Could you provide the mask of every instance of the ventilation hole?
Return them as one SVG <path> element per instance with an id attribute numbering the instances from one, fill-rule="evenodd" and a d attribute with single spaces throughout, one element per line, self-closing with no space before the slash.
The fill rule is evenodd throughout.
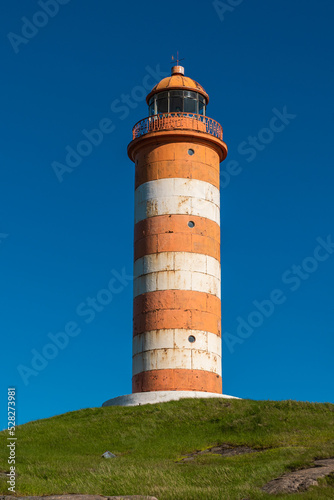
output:
<path id="1" fill-rule="evenodd" d="M 195 224 L 193 221 L 189 221 L 188 224 L 189 227 L 192 228 L 196 225 Z"/>
<path id="2" fill-rule="evenodd" d="M 191 334 L 188 338 L 188 340 L 190 343 L 194 343 L 196 340 L 196 338 L 192 335 Z"/>
<path id="3" fill-rule="evenodd" d="M 194 152 L 195 153 L 193 149 L 189 149 L 188 152 L 188 154 L 192 156 L 193 154 L 194 156 Z"/>

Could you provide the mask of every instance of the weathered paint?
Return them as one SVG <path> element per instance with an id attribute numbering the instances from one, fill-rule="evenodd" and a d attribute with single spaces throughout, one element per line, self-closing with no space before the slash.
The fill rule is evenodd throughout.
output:
<path id="1" fill-rule="evenodd" d="M 173 151 L 166 144 L 162 144 L 152 150 L 147 150 L 146 148 L 138 153 L 135 174 L 135 188 L 146 182 L 166 178 L 184 178 L 201 180 L 212 184 L 219 189 L 219 155 L 213 150 L 208 151 L 207 146 L 190 143 L 177 143 Z M 190 149 L 194 149 L 194 154 L 191 158 L 188 154 L 186 158 L 184 152 Z"/>
<path id="2" fill-rule="evenodd" d="M 206 128 L 207 121 L 198 122 L 196 128 L 191 117 L 185 116 L 178 122 L 177 117 L 162 117 L 157 128 L 150 118 L 138 124 L 134 138 L 127 149 L 136 166 L 135 191 L 135 224 L 133 350 L 133 392 L 158 391 L 204 391 L 210 393 L 222 393 L 221 369 L 220 226 L 219 163 L 226 157 L 227 149 L 225 143 Z M 159 84 L 153 92 L 161 90 Z"/>
<path id="3" fill-rule="evenodd" d="M 200 351 L 210 352 L 219 356 L 221 356 L 221 338 L 210 332 L 206 332 L 198 330 L 184 329 L 163 329 L 159 330 L 147 331 L 143 333 L 135 336 L 133 340 L 133 355 L 139 354 L 145 351 L 150 351 L 156 349 L 196 349 Z M 195 340 L 194 344 L 189 342 L 189 336 L 193 336 Z"/>
<path id="4" fill-rule="evenodd" d="M 219 298 L 211 294 L 194 291 L 169 290 L 146 293 L 135 297 L 134 302 L 133 336 L 154 330 L 164 330 L 168 331 L 169 329 L 207 331 L 219 337 L 221 334 L 221 303 Z"/>
<path id="5" fill-rule="evenodd" d="M 212 257 L 203 254 L 199 254 L 182 252 L 164 252 L 145 256 L 135 261 L 134 268 L 134 296 L 149 292 L 160 290 L 178 289 L 183 290 L 193 290 L 212 294 L 220 297 L 220 263 Z"/>
<path id="6" fill-rule="evenodd" d="M 208 104 L 209 101 L 209 96 L 202 86 L 200 84 L 189 77 L 184 76 L 184 68 L 181 66 L 174 66 L 172 69 L 172 75 L 165 78 L 160 81 L 152 90 L 147 96 L 146 101 L 148 105 L 151 97 L 158 92 L 174 89 L 178 89 L 194 91 L 199 93 L 205 97 Z M 183 71 L 181 74 L 181 67 Z"/>
<path id="7" fill-rule="evenodd" d="M 205 293 L 209 293 L 220 297 L 220 279 L 205 273 L 186 271 L 162 271 L 158 272 L 154 272 L 146 275 L 140 276 L 134 280 L 134 297 L 141 294 L 149 292 L 173 289 L 182 290 L 190 290 L 199 291 Z"/>
<path id="8" fill-rule="evenodd" d="M 190 310 L 197 311 L 200 313 L 209 313 L 220 317 L 221 309 L 221 302 L 219 298 L 213 295 L 195 291 L 167 290 L 166 291 L 162 291 L 143 294 L 134 298 L 134 317 L 150 312 L 168 310 Z"/>
<path id="9" fill-rule="evenodd" d="M 173 178 L 171 179 L 159 179 L 155 181 L 150 181 L 143 184 L 138 187 L 135 192 L 135 223 L 147 218 L 162 215 L 177 214 L 201 216 L 220 224 L 220 198 L 219 191 L 216 187 L 209 183 L 195 179 L 187 179 Z"/>
<path id="10" fill-rule="evenodd" d="M 139 222 L 135 226 L 134 240 L 135 244 L 143 238 L 147 236 L 151 236 L 165 234 L 180 234 L 184 236 L 189 235 L 201 236 L 209 238 L 220 244 L 220 228 L 218 224 L 206 218 L 198 216 L 189 217 L 188 215 L 178 214 L 168 214 L 160 216 L 156 216 L 152 218 L 145 219 Z M 191 229 L 188 225 L 189 221 L 194 222 L 194 225 Z"/>
<path id="11" fill-rule="evenodd" d="M 135 243 L 135 260 L 145 255 L 169 251 L 176 251 L 202 253 L 213 257 L 219 261 L 220 259 L 220 246 L 219 242 L 212 238 L 199 234 L 191 234 L 190 232 L 178 233 L 169 232 L 145 236 Z M 194 216 L 190 216 L 187 220 L 195 221 Z M 159 217 L 155 217 L 151 219 L 154 221 Z"/>
<path id="12" fill-rule="evenodd" d="M 220 229 L 218 224 L 206 218 L 197 216 L 191 216 L 179 214 L 171 214 L 148 218 L 135 224 L 135 241 L 134 246 L 135 260 L 146 255 L 164 252 L 186 252 L 201 253 L 213 257 L 220 262 Z M 194 227 L 189 227 L 188 222 L 193 222 Z"/>
<path id="13" fill-rule="evenodd" d="M 180 252 L 162 252 L 144 256 L 136 260 L 134 264 L 134 277 L 136 278 L 146 274 L 163 271 L 190 271 L 193 273 L 205 273 L 213 276 L 220 280 L 221 273 L 219 261 L 212 257 L 204 254 L 191 253 L 179 251 Z"/>
<path id="14" fill-rule="evenodd" d="M 145 170 L 154 163 L 161 164 L 165 162 L 169 162 L 163 172 L 173 171 L 177 173 L 180 166 L 186 163 L 191 165 L 196 163 L 201 164 L 204 170 L 208 167 L 213 168 L 219 173 L 220 165 L 220 159 L 219 154 L 214 148 L 208 147 L 208 143 L 198 143 L 193 135 L 190 141 L 184 141 L 183 136 L 176 139 L 175 135 L 172 139 L 156 141 L 154 146 L 145 143 L 145 141 L 141 141 L 140 148 L 137 148 L 136 155 L 136 166 L 140 170 Z M 194 156 L 189 156 L 188 152 L 189 148 L 194 150 Z M 172 177 L 169 175 L 164 175 L 160 178 L 168 177 Z M 179 175 L 174 175 L 174 177 L 179 177 Z M 208 141 L 208 136 L 205 141 Z"/>
<path id="15" fill-rule="evenodd" d="M 221 321 L 220 314 L 218 315 L 189 308 L 188 310 L 178 309 L 160 309 L 134 316 L 133 325 L 133 334 L 136 335 L 146 331 L 162 329 L 184 329 L 209 331 L 221 337 Z"/>
<path id="16" fill-rule="evenodd" d="M 146 371 L 168 369 L 188 369 L 203 370 L 221 375 L 221 357 L 213 353 L 193 349 L 189 352 L 184 349 L 179 349 L 174 348 L 170 349 L 156 349 L 143 352 L 133 356 L 133 375 Z"/>
<path id="17" fill-rule="evenodd" d="M 222 380 L 221 376 L 215 373 L 202 370 L 180 369 L 158 369 L 137 374 L 132 377 L 132 388 L 133 392 L 162 391 L 168 391 L 172 390 L 177 391 L 199 391 L 217 393 L 222 393 Z"/>

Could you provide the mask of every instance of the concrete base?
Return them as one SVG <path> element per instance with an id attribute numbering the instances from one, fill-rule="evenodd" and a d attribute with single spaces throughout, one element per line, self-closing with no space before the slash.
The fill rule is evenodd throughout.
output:
<path id="1" fill-rule="evenodd" d="M 194 391 L 154 391 L 150 392 L 135 393 L 114 398 L 107 401 L 102 404 L 103 407 L 110 406 L 135 406 L 147 404 L 152 404 L 171 401 L 176 401 L 185 398 L 212 398 L 235 399 L 240 399 L 240 398 L 223 394 Z"/>

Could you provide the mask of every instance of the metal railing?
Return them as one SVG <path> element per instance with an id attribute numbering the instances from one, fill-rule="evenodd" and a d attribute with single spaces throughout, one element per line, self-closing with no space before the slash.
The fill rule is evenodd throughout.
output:
<path id="1" fill-rule="evenodd" d="M 186 129 L 195 130 L 201 132 L 205 132 L 223 141 L 223 130 L 221 125 L 213 119 L 199 114 L 178 112 L 174 112 L 172 113 L 158 114 L 140 120 L 133 128 L 133 140 L 151 132 L 163 130 Z"/>

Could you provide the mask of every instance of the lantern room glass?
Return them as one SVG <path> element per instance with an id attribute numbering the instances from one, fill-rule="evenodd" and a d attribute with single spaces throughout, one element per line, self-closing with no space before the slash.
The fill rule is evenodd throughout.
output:
<path id="1" fill-rule="evenodd" d="M 149 116 L 170 113 L 184 113 L 197 114 L 205 116 L 206 112 L 206 98 L 197 92 L 182 90 L 172 90 L 167 92 L 161 92 L 154 95 L 149 102 Z"/>

